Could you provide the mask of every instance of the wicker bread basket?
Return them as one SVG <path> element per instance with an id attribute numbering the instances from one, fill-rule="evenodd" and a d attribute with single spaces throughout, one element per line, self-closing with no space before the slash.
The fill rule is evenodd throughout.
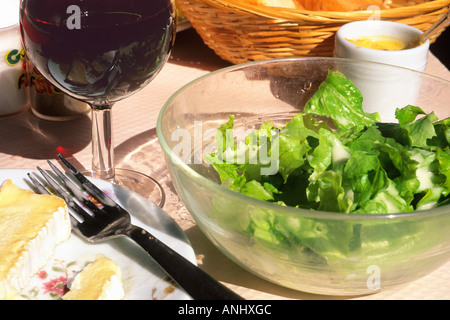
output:
<path id="1" fill-rule="evenodd" d="M 205 43 L 223 59 L 235 64 L 256 60 L 305 56 L 333 56 L 334 40 L 337 29 L 346 23 L 360 20 L 377 19 L 400 22 L 413 26 L 421 30 L 425 30 L 438 20 L 439 16 L 446 12 L 450 6 L 450 0 L 394 0 L 388 1 L 390 6 L 379 10 L 371 10 L 347 12 L 339 12 L 311 11 L 250 5 L 243 3 L 239 0 L 176 0 L 177 4 Z M 430 40 L 434 42 L 439 35 Z"/>

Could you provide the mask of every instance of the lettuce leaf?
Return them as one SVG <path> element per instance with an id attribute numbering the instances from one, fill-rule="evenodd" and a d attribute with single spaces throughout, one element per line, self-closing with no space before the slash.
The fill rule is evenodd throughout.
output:
<path id="1" fill-rule="evenodd" d="M 326 80 L 321 84 L 316 92 L 306 104 L 304 108 L 303 112 L 320 116 L 328 117 L 332 119 L 337 128 L 342 129 L 351 128 L 355 126 L 361 129 L 366 126 L 381 120 L 378 113 L 369 114 L 364 112 L 362 108 L 362 104 L 363 98 L 361 92 L 355 87 L 353 83 L 349 80 L 340 72 L 329 70 Z"/>

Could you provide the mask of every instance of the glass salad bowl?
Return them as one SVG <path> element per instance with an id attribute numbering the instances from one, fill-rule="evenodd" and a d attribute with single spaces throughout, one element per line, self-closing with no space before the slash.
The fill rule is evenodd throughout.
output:
<path id="1" fill-rule="evenodd" d="M 240 266 L 265 279 L 282 286 L 306 292 L 331 295 L 356 295 L 373 293 L 418 279 L 447 262 L 450 256 L 450 207 L 444 204 L 448 201 L 449 171 L 449 121 L 435 122 L 450 116 L 450 82 L 415 71 L 382 64 L 333 58 L 300 58 L 260 61 L 233 66 L 210 73 L 184 86 L 167 101 L 159 115 L 157 130 L 172 180 L 180 197 L 202 231 L 213 244 Z"/>

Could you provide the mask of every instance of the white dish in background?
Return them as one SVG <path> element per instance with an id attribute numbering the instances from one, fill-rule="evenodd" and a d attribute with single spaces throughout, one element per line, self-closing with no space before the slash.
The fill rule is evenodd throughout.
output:
<path id="1" fill-rule="evenodd" d="M 116 262 L 121 268 L 126 300 L 174 299 L 178 300 L 191 299 L 183 290 L 175 286 L 165 273 L 147 253 L 131 240 L 125 237 L 101 243 L 89 243 L 83 240 L 74 233 L 68 240 L 58 245 L 52 257 L 44 268 L 35 276 L 21 293 L 26 299 L 41 300 L 51 300 L 58 299 L 67 280 L 72 278 L 86 263 L 94 260 L 97 254 L 102 254 Z M 95 184 L 130 212 L 132 223 L 142 227 L 190 261 L 196 265 L 195 254 L 186 236 L 180 227 L 163 211 L 157 206 L 146 199 L 128 190 L 97 179 L 91 179 Z M 0 169 L 0 184 L 7 179 L 11 180 L 22 189 L 32 189 L 27 174 L 36 170 L 10 169 Z"/>
<path id="2" fill-rule="evenodd" d="M 414 48 L 403 50 L 393 50 L 391 51 L 366 48 L 348 41 L 348 39 L 356 39 L 364 37 L 376 37 L 383 36 L 396 38 L 406 45 L 421 35 L 422 31 L 411 26 L 401 23 L 389 21 L 373 20 L 366 20 L 364 21 L 357 21 L 345 24 L 336 32 L 336 42 L 334 55 L 339 58 L 344 58 L 376 62 L 394 65 L 419 71 L 424 72 L 426 68 L 430 42 L 428 40 L 423 44 Z"/>
<path id="3" fill-rule="evenodd" d="M 334 57 L 341 58 L 368 61 L 397 66 L 422 72 L 426 69 L 430 41 L 411 49 L 390 51 L 367 48 L 353 43 L 347 40 L 365 37 L 374 37 L 385 36 L 399 39 L 406 45 L 422 34 L 421 30 L 408 25 L 396 22 L 375 20 L 349 22 L 337 30 Z M 394 115 L 395 108 L 400 108 L 410 104 L 415 106 L 421 84 L 419 76 L 411 79 L 405 79 L 403 72 L 399 69 L 391 69 L 376 65 L 359 67 L 355 65 L 351 70 L 347 70 L 347 76 L 363 94 L 363 109 L 369 113 L 381 111 L 382 122 L 396 122 Z"/>

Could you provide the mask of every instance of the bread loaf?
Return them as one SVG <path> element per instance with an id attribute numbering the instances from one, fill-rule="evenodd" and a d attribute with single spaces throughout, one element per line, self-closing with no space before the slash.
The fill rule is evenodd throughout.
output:
<path id="1" fill-rule="evenodd" d="M 262 6 L 275 7 L 279 7 L 295 9 L 303 9 L 303 7 L 300 2 L 299 2 L 295 0 L 241 0 L 241 2 L 247 3 L 249 4 Z"/>
<path id="2" fill-rule="evenodd" d="M 342 12 L 360 10 L 365 10 L 371 5 L 375 5 L 381 8 L 383 4 L 383 0 L 294 0 L 297 2 L 306 10 L 319 11 L 340 11 Z"/>
<path id="3" fill-rule="evenodd" d="M 241 2 L 247 3 L 253 5 L 265 6 L 272 7 L 279 7 L 297 9 L 301 9 L 315 11 L 339 11 L 343 12 L 348 11 L 362 10 L 366 10 L 370 5 L 375 5 L 381 8 L 383 4 L 383 0 L 241 0 Z"/>

